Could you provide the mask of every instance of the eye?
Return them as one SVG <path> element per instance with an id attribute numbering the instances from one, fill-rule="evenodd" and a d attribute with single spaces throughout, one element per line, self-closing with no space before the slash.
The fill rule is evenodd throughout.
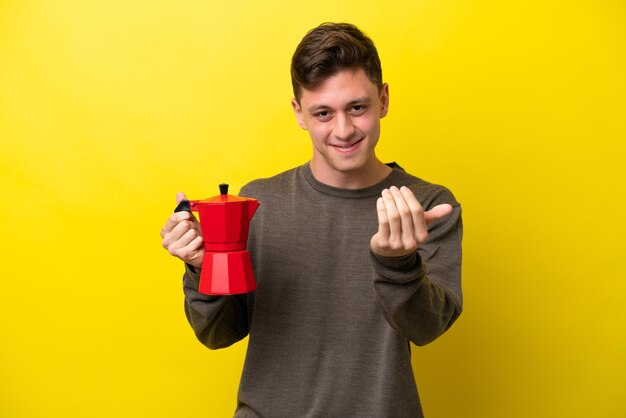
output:
<path id="1" fill-rule="evenodd" d="M 314 117 L 320 120 L 328 120 L 330 117 L 330 112 L 327 110 L 322 110 L 314 113 Z"/>
<path id="2" fill-rule="evenodd" d="M 358 104 L 351 107 L 351 113 L 358 115 L 362 114 L 367 110 L 367 106 L 360 104 Z"/>

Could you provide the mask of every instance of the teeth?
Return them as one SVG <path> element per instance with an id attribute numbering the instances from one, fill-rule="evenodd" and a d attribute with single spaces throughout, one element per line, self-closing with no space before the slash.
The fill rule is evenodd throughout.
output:
<path id="1" fill-rule="evenodd" d="M 357 141 L 351 144 L 347 145 L 335 144 L 331 146 L 338 148 L 342 150 L 349 150 L 353 148 L 359 143 L 362 141 L 360 140 Z"/>

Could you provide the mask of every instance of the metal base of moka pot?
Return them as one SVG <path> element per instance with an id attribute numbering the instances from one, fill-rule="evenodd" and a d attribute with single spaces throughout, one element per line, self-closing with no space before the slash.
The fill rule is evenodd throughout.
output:
<path id="1" fill-rule="evenodd" d="M 228 295 L 246 293 L 254 291 L 256 286 L 249 253 L 246 249 L 242 251 L 213 253 L 215 252 L 205 252 L 201 272 L 199 288 L 199 293 L 209 295 Z"/>

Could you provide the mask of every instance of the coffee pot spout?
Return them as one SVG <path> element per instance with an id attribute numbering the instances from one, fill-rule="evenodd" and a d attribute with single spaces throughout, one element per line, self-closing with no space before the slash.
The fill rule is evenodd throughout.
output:
<path id="1" fill-rule="evenodd" d="M 248 213 L 248 221 L 250 221 L 254 215 L 256 211 L 260 205 L 259 201 L 255 199 L 249 199 L 247 203 Z"/>

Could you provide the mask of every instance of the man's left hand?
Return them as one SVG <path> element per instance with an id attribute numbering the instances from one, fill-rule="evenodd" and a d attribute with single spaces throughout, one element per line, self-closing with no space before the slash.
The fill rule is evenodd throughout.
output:
<path id="1" fill-rule="evenodd" d="M 390 188 L 383 190 L 382 195 L 377 201 L 377 209 L 379 229 L 372 238 L 370 243 L 372 251 L 377 255 L 391 257 L 398 257 L 410 254 L 415 251 L 428 240 L 428 226 L 431 222 L 449 215 L 452 211 L 452 206 L 448 204 L 437 205 L 430 210 L 425 212 L 411 190 L 403 185 L 399 190 L 395 185 Z"/>

